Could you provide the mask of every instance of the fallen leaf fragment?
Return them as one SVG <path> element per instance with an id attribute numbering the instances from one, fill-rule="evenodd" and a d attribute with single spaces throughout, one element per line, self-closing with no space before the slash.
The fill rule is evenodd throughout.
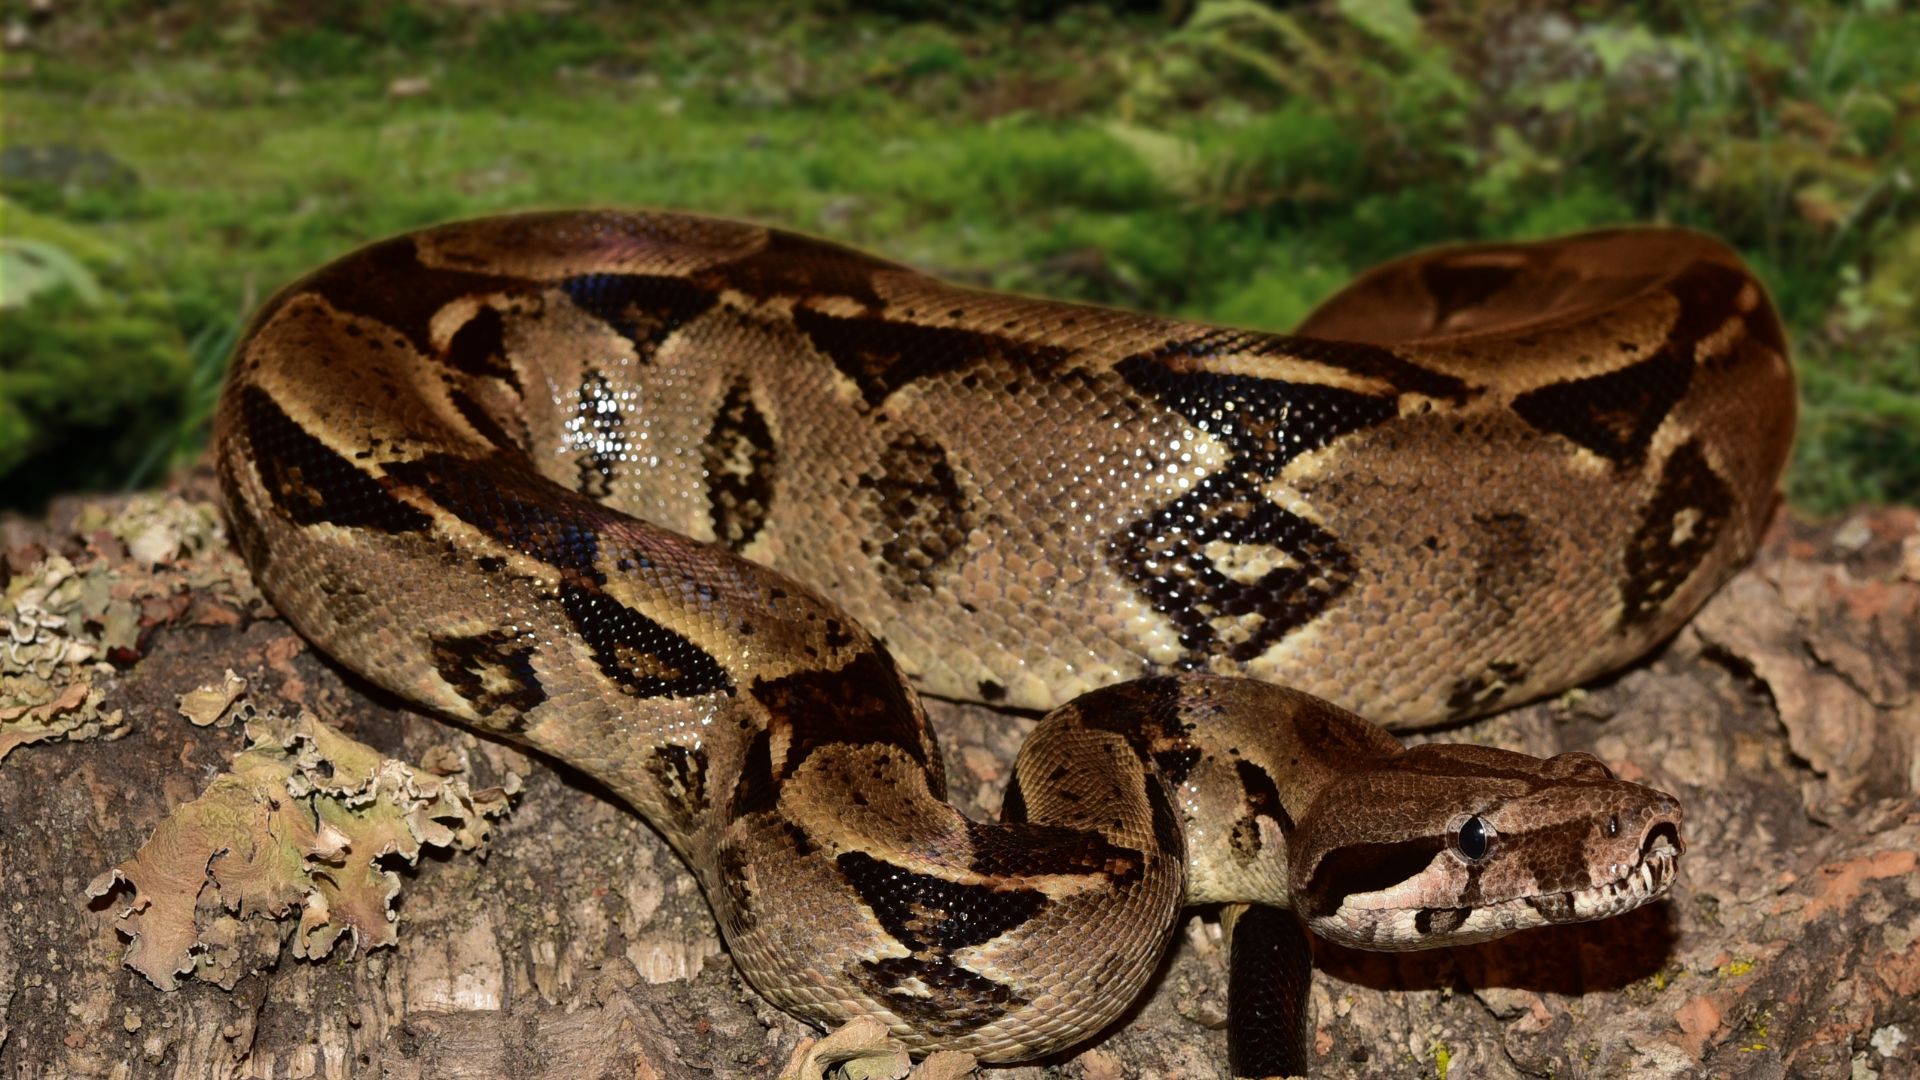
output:
<path id="1" fill-rule="evenodd" d="M 177 709 L 191 724 L 203 727 L 217 723 L 227 716 L 230 708 L 246 691 L 248 683 L 229 668 L 218 685 L 205 685 L 180 696 Z"/>
<path id="2" fill-rule="evenodd" d="M 126 888 L 131 898 L 113 914 L 130 943 L 124 961 L 162 989 L 175 989 L 183 975 L 193 975 L 230 989 L 246 973 L 271 962 L 290 933 L 295 956 L 317 959 L 328 955 L 343 936 L 355 947 L 390 945 L 397 939 L 393 902 L 401 886 L 390 860 L 416 861 L 424 845 L 470 849 L 487 839 L 488 821 L 508 808 L 507 792 L 492 787 L 476 802 L 462 777 L 439 777 L 383 756 L 304 712 L 292 719 L 263 713 L 246 721 L 247 746 L 198 798 L 174 811 L 134 856 L 97 877 L 86 890 L 95 899 Z"/>

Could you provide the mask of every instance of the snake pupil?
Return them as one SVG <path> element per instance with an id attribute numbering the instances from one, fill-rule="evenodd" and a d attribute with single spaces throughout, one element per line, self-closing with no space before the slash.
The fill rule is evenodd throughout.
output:
<path id="1" fill-rule="evenodd" d="M 1486 857 L 1490 846 L 1491 830 L 1481 817 L 1473 816 L 1468 818 L 1459 828 L 1456 838 L 1456 844 L 1461 854 L 1471 861 L 1476 862 Z"/>

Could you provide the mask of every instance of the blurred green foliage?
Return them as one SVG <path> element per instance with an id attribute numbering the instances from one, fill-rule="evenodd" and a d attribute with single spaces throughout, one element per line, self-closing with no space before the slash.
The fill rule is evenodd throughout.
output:
<path id="1" fill-rule="evenodd" d="M 179 341 L 176 317 L 168 293 L 149 268 L 81 228 L 0 202 L 0 471 L 11 499 L 30 504 L 72 487 L 117 487 L 139 469 L 152 474 L 173 454 L 190 401 L 191 364 Z"/>
<path id="2" fill-rule="evenodd" d="M 62 489 L 148 484 L 198 448 L 226 354 L 253 305 L 303 271 L 372 238 L 454 217 L 535 206 L 602 204 L 670 207 L 748 217 L 832 236 L 965 281 L 1282 329 L 1367 264 L 1425 245 L 1648 221 L 1704 227 L 1739 247 L 1770 282 L 1793 334 L 1805 405 L 1789 494 L 1805 510 L 1828 513 L 1862 500 L 1920 501 L 1920 230 L 1913 183 L 1920 166 L 1920 11 L 1890 2 L 1590 1 L 1553 10 L 1516 0 L 1418 7 L 1409 0 L 1139 2 L 1076 6 L 1049 0 L 827 0 L 778 12 L 742 2 L 701 6 L 349 0 L 322 5 L 114 0 L 56 7 L 0 0 L 14 45 L 0 58 L 0 437 L 0 504 L 29 506 Z"/>

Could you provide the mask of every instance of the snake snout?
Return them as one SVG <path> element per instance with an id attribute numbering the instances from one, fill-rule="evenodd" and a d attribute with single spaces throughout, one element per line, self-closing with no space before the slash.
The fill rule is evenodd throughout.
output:
<path id="1" fill-rule="evenodd" d="M 1658 850 L 1670 849 L 1673 855 L 1683 854 L 1686 847 L 1679 827 L 1685 813 L 1681 804 L 1674 796 L 1657 790 L 1643 789 L 1647 797 L 1640 811 L 1644 823 L 1641 830 L 1640 852 L 1644 858 Z"/>
<path id="2" fill-rule="evenodd" d="M 1654 817 L 1646 827 L 1641 840 L 1640 853 L 1643 860 L 1658 855 L 1665 854 L 1678 857 L 1687 850 L 1679 826 L 1680 816 L 1676 809 L 1673 814 Z"/>
<path id="3" fill-rule="evenodd" d="M 1683 812 L 1677 800 L 1663 793 L 1656 793 L 1657 797 L 1648 802 L 1642 810 L 1644 823 L 1641 832 L 1634 867 L 1628 880 L 1640 887 L 1638 891 L 1648 898 L 1663 892 L 1676 873 L 1679 860 L 1685 849 L 1680 827 Z"/>
<path id="4" fill-rule="evenodd" d="M 1604 811 L 1599 823 L 1599 850 L 1605 850 L 1603 878 L 1628 881 L 1637 875 L 1645 879 L 1640 884 L 1652 888 L 1664 883 L 1686 848 L 1680 827 L 1684 813 L 1679 801 L 1666 793 L 1634 785 L 1624 785 L 1612 807 Z"/>

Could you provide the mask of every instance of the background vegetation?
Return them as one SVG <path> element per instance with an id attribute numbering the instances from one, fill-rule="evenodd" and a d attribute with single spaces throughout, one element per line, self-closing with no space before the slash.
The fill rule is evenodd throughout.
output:
<path id="1" fill-rule="evenodd" d="M 1064 5 L 1044 0 L 885 0 L 690 7 L 495 0 L 306 3 L 0 0 L 7 47 L 0 61 L 0 506 L 30 507 L 63 489 L 148 485 L 198 450 L 226 354 L 252 306 L 302 271 L 371 238 L 459 216 L 534 206 L 626 203 L 738 215 L 826 234 L 959 279 L 1284 330 L 1358 268 L 1422 245 L 1652 220 L 1700 226 L 1733 241 L 1769 280 L 1793 332 L 1805 405 L 1789 493 L 1804 510 L 1831 513 L 1859 500 L 1920 501 L 1920 222 L 1913 181 L 1920 168 L 1920 11 L 1885 0 L 1412 4 L 1411 0 Z"/>

